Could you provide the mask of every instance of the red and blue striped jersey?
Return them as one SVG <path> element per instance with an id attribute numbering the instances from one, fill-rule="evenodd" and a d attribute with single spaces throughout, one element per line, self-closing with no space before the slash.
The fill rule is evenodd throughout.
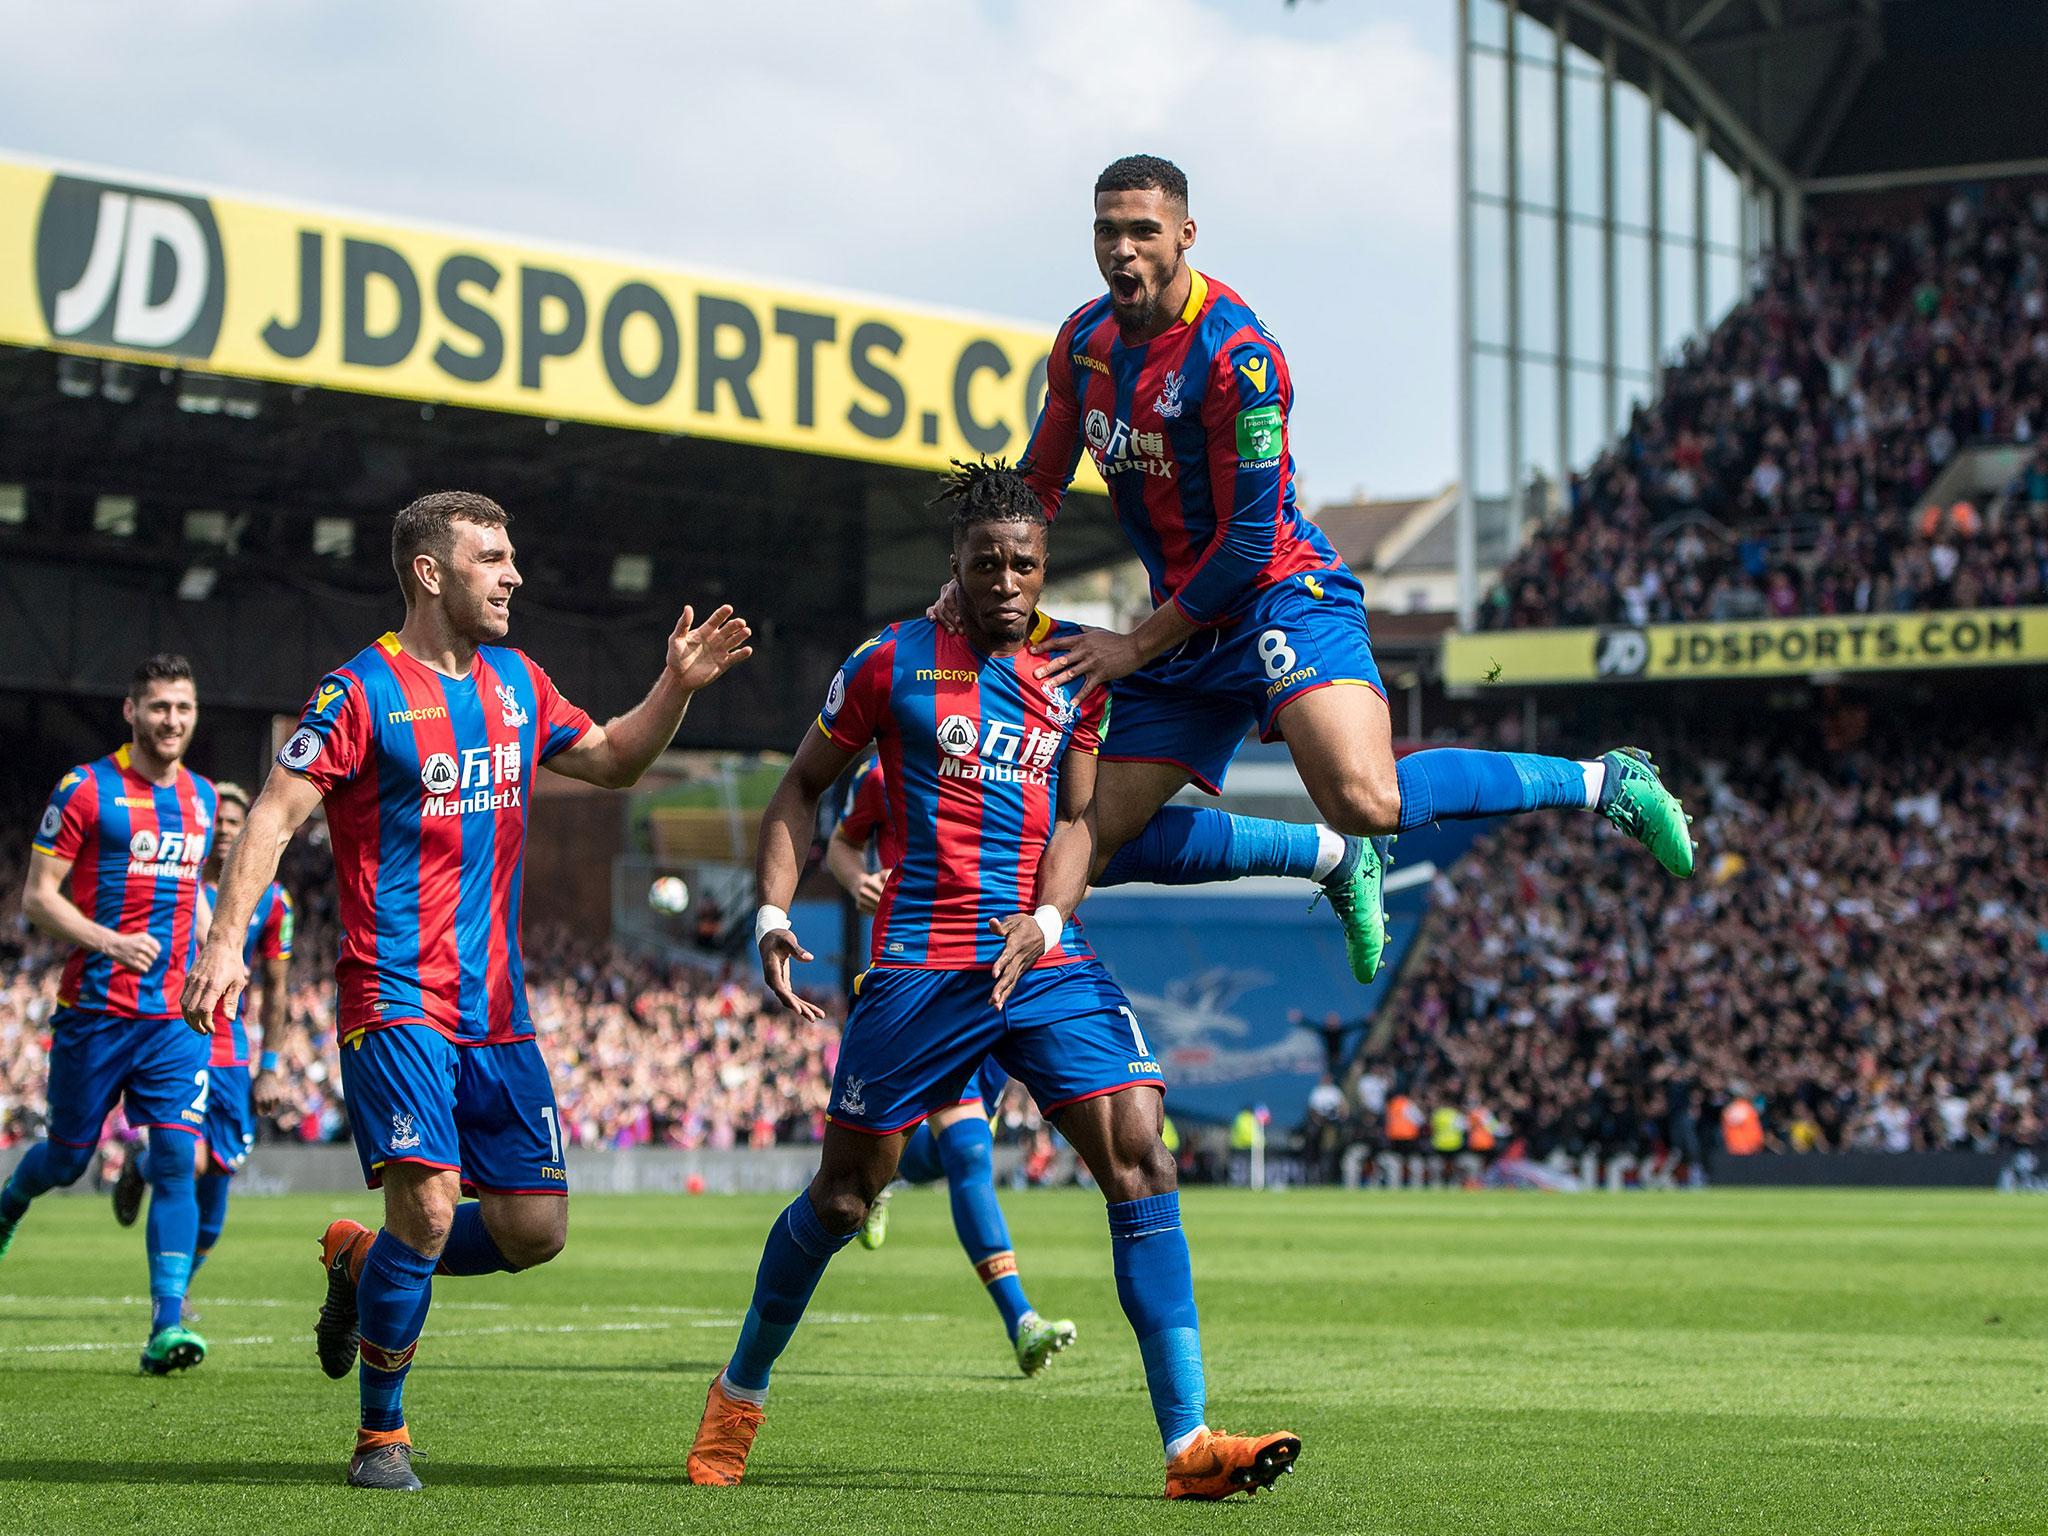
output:
<path id="1" fill-rule="evenodd" d="M 869 855 L 869 867 L 877 867 L 874 846 L 887 815 L 886 782 L 878 757 L 869 757 L 855 768 L 844 797 L 839 824 L 834 833 Z"/>
<path id="2" fill-rule="evenodd" d="M 1256 593 L 1300 572 L 1330 569 L 1340 562 L 1328 540 L 1297 508 L 1288 422 L 1292 405 L 1291 377 L 1281 349 L 1237 293 L 1196 271 L 1188 302 L 1171 330 L 1137 347 L 1123 344 L 1106 293 L 1072 314 L 1059 331 L 1049 359 L 1046 400 L 1020 465 L 1050 518 L 1057 515 L 1084 445 L 1105 481 L 1116 516 L 1149 574 L 1154 604 L 1173 601 L 1191 621 L 1206 626 L 1227 622 L 1242 611 Z"/>
<path id="3" fill-rule="evenodd" d="M 424 1022 L 459 1044 L 496 1043 L 532 1037 L 520 942 L 523 854 L 532 781 L 539 764 L 578 742 L 591 727 L 590 716 L 561 698 L 545 673 L 516 648 L 480 646 L 466 679 L 445 676 L 406 654 L 389 632 L 323 681 L 276 760 L 315 785 L 325 800 L 336 869 L 343 940 L 336 968 L 343 1040 L 392 1024 Z"/>
<path id="4" fill-rule="evenodd" d="M 133 771 L 128 744 L 112 754 L 71 769 L 61 778 L 48 803 L 32 845 L 37 853 L 72 862 L 65 894 L 92 920 L 123 933 L 147 932 L 157 940 L 160 954 L 148 972 L 138 973 L 119 966 L 108 956 L 74 948 L 59 978 L 60 1005 L 130 1019 L 176 1018 L 186 973 L 199 947 L 196 914 L 203 866 L 212 844 L 217 801 L 213 784 L 181 766 L 172 785 L 155 785 Z"/>
<path id="5" fill-rule="evenodd" d="M 1069 747 L 1093 753 L 1100 745 L 1107 694 L 1099 689 L 1078 707 L 1067 687 L 1049 688 L 1028 675 L 1042 661 L 1028 652 L 993 658 L 927 619 L 893 625 L 855 651 L 834 678 L 818 724 L 832 742 L 850 753 L 877 744 L 883 803 L 879 856 L 891 873 L 873 922 L 871 961 L 876 966 L 970 970 L 991 966 L 1003 947 L 989 922 L 1036 909 L 1038 864 L 1053 832 L 1062 760 Z M 1062 964 L 1091 956 L 1077 922 L 1070 920 L 1059 943 L 1038 964 Z M 1080 632 L 1039 614 L 1032 630 L 1033 643 Z"/>
<path id="6" fill-rule="evenodd" d="M 243 948 L 243 960 L 254 981 L 264 961 L 291 958 L 295 921 L 292 900 L 279 882 L 272 882 L 260 897 L 251 918 Z M 229 1026 L 217 1025 L 212 1036 L 211 1066 L 247 1066 L 249 1059 L 246 1019 L 251 991 L 246 986 L 238 1001 L 237 1010 Z M 208 882 L 206 889 L 210 900 L 217 906 L 217 886 Z"/>

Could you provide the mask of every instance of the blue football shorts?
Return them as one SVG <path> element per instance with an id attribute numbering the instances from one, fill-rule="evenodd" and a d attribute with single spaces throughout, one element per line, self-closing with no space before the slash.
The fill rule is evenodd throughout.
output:
<path id="1" fill-rule="evenodd" d="M 988 1061 L 1024 1085 L 1048 1117 L 1073 1103 L 1140 1084 L 1165 1091 L 1162 1069 L 1152 1055 L 1126 997 L 1098 959 L 1039 966 L 1021 979 L 1002 1011 L 990 1005 L 991 971 L 876 967 L 862 974 L 845 1030 L 827 1111 L 832 1124 L 881 1136 L 911 1129 L 935 1110 L 966 1101 Z"/>
<path id="2" fill-rule="evenodd" d="M 342 1079 L 352 1134 L 368 1186 L 380 1187 L 384 1167 L 397 1162 L 459 1171 L 464 1189 L 496 1193 L 567 1194 L 567 1179 L 559 1117 L 550 1075 L 535 1039 L 460 1046 L 423 1022 L 382 1026 L 358 1036 L 341 1048 Z"/>
<path id="3" fill-rule="evenodd" d="M 211 1091 L 209 1067 L 212 1039 L 190 1029 L 181 1018 L 136 1019 L 62 1007 L 52 1016 L 52 1042 L 48 1078 L 48 1137 L 70 1146 L 97 1146 L 105 1119 L 118 1100 L 124 1101 L 129 1123 L 137 1128 L 172 1128 L 198 1137 L 203 1134 Z"/>
<path id="4" fill-rule="evenodd" d="M 1260 592 L 1246 613 L 1227 624 L 1201 632 L 1113 685 L 1103 758 L 1166 763 L 1185 768 L 1195 784 L 1211 794 L 1219 793 L 1229 764 L 1254 727 L 1265 742 L 1278 739 L 1276 720 L 1281 709 L 1306 694 L 1328 686 L 1366 685 L 1385 698 L 1385 689 L 1371 647 L 1362 588 L 1353 572 L 1340 565 L 1329 570 L 1295 575 Z"/>

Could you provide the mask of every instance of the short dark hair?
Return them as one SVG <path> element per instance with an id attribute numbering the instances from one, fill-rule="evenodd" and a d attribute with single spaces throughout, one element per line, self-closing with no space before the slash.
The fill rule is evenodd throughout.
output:
<path id="1" fill-rule="evenodd" d="M 1108 165 L 1098 177 L 1094 187 L 1094 193 L 1140 190 L 1158 190 L 1177 200 L 1185 209 L 1189 201 L 1188 181 L 1182 170 L 1172 162 L 1157 156 L 1140 154 L 1122 157 Z"/>
<path id="2" fill-rule="evenodd" d="M 392 532 L 392 561 L 402 592 L 409 604 L 412 599 L 411 565 L 418 554 L 427 553 L 446 564 L 452 556 L 453 526 L 458 521 L 489 527 L 507 527 L 512 518 L 497 502 L 478 493 L 459 491 L 441 491 L 421 496 L 396 514 Z"/>
<path id="3" fill-rule="evenodd" d="M 194 674 L 189 660 L 182 655 L 173 653 L 158 653 L 147 658 L 136 667 L 132 675 L 128 693 L 130 699 L 139 702 L 149 690 L 151 685 L 158 682 L 194 681 Z"/>
<path id="4" fill-rule="evenodd" d="M 950 503 L 952 535 L 956 548 L 970 528 L 991 522 L 1025 522 L 1044 529 L 1049 525 L 1036 492 L 1018 470 L 1000 458 L 973 462 L 955 460 L 933 504 Z"/>
<path id="5" fill-rule="evenodd" d="M 234 782 L 222 780 L 216 782 L 215 786 L 217 802 L 229 802 L 239 805 L 246 815 L 251 803 L 251 796 L 247 790 Z"/>

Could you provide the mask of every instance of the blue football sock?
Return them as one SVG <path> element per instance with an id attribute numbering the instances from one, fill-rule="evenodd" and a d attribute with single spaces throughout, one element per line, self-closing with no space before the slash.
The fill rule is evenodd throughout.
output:
<path id="1" fill-rule="evenodd" d="M 70 1150 L 43 1140 L 35 1144 L 24 1154 L 4 1186 L 0 1186 L 0 1219 L 19 1221 L 33 1199 L 70 1180 L 60 1176 L 68 1170 L 64 1153 Z"/>
<path id="2" fill-rule="evenodd" d="M 919 1125 L 906 1141 L 897 1169 L 897 1176 L 913 1184 L 929 1183 L 943 1176 L 945 1172 L 940 1156 L 937 1139 L 928 1122 Z"/>
<path id="3" fill-rule="evenodd" d="M 357 1288 L 361 1364 L 359 1374 L 362 1428 L 374 1431 L 392 1431 L 404 1427 L 403 1388 L 430 1303 L 434 1259 L 412 1248 L 387 1230 L 379 1230 L 366 1255 Z"/>
<path id="4" fill-rule="evenodd" d="M 1205 1384 L 1188 1246 L 1181 1226 L 1178 1193 L 1169 1192 L 1133 1201 L 1110 1204 L 1107 1209 L 1113 1245 L 1114 1269 L 1119 1299 L 1138 1339 L 1152 1405 L 1164 1445 L 1169 1447 L 1204 1425 Z"/>
<path id="5" fill-rule="evenodd" d="M 1104 886 L 1126 883 L 1201 884 L 1256 875 L 1314 878 L 1321 844 L 1318 826 L 1233 815 L 1209 808 L 1169 805 L 1162 807 L 1131 841 L 1117 851 L 1094 884 Z"/>
<path id="6" fill-rule="evenodd" d="M 153 1126 L 148 1133 L 148 1170 L 151 1194 L 145 1231 L 152 1303 L 152 1333 L 180 1323 L 197 1241 L 199 1214 L 194 1165 L 196 1146 L 193 1138 L 176 1130 Z"/>
<path id="7" fill-rule="evenodd" d="M 1584 809 L 1587 804 L 1585 768 L 1575 760 L 1540 755 L 1448 748 L 1415 752 L 1398 760 L 1397 781 L 1400 797 L 1400 831 L 1442 820 L 1474 819 L 1546 809 Z"/>
<path id="8" fill-rule="evenodd" d="M 192 1271 L 196 1274 L 206 1261 L 224 1229 L 232 1177 L 216 1164 L 197 1180 L 196 1192 L 198 1212 L 198 1223 Z"/>
<path id="9" fill-rule="evenodd" d="M 1017 1274 L 1016 1260 L 993 1182 L 993 1139 L 988 1123 L 977 1115 L 952 1122 L 938 1134 L 938 1148 L 947 1179 L 952 1213 L 957 1235 L 1002 1318 L 1007 1333 L 1014 1342 L 1021 1319 L 1031 1308 Z"/>
<path id="10" fill-rule="evenodd" d="M 512 1271 L 513 1267 L 505 1259 L 492 1238 L 484 1221 L 482 1204 L 472 1201 L 459 1204 L 435 1272 L 443 1275 L 460 1276 Z"/>
<path id="11" fill-rule="evenodd" d="M 793 1334 L 830 1259 L 850 1240 L 854 1233 L 833 1234 L 824 1227 L 806 1189 L 778 1216 L 771 1228 L 757 1272 L 756 1285 L 737 1348 L 723 1374 L 728 1385 L 753 1394 L 766 1392 L 772 1367 Z"/>

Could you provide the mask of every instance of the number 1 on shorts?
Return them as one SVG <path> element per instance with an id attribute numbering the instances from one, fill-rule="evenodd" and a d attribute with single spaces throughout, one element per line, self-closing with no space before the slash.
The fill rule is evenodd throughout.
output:
<path id="1" fill-rule="evenodd" d="M 546 1123 L 550 1145 L 549 1160 L 554 1163 L 563 1161 L 560 1135 L 556 1108 L 552 1105 L 541 1110 L 542 1117 Z"/>

